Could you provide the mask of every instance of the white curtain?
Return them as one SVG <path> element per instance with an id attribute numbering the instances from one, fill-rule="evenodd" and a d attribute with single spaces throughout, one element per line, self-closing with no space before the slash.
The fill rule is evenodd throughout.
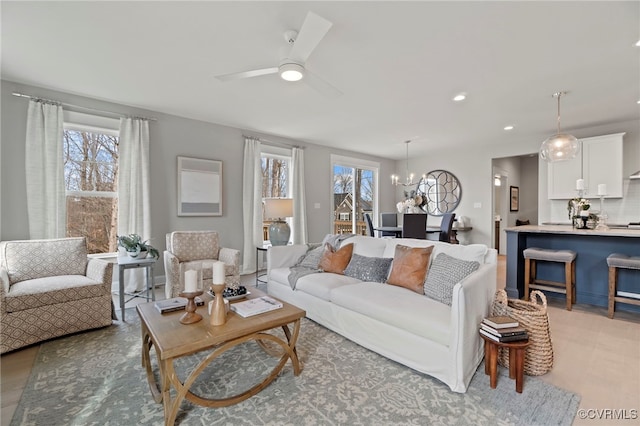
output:
<path id="1" fill-rule="evenodd" d="M 293 236 L 293 244 L 307 244 L 307 239 L 306 210 L 304 172 L 305 174 L 304 159 L 304 150 L 295 146 L 292 150 L 292 169 L 291 180 L 293 204 L 292 232 Z"/>
<path id="2" fill-rule="evenodd" d="M 31 239 L 61 238 L 66 236 L 66 207 L 63 150 L 63 110 L 60 104 L 38 100 L 30 100 L 28 108 L 25 151 L 26 184 L 29 231 Z"/>
<path id="3" fill-rule="evenodd" d="M 262 184 L 261 161 L 261 145 L 260 141 L 252 138 L 245 138 L 243 170 L 243 227 L 244 231 L 242 273 L 246 274 L 255 272 L 256 264 L 256 247 L 263 245 L 262 224 Z"/>
<path id="4" fill-rule="evenodd" d="M 147 120 L 126 117 L 120 119 L 119 143 L 118 176 L 118 235 L 138 234 L 145 240 L 150 239 L 151 235 L 149 158 L 149 128 Z M 145 289 L 144 272 L 142 268 L 125 271 L 125 292 L 139 291 Z M 149 242 L 154 245 L 153 241 Z"/>

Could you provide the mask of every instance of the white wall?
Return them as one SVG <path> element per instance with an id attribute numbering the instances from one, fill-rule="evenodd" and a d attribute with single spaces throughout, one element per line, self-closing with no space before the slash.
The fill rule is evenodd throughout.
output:
<path id="1" fill-rule="evenodd" d="M 192 230 L 211 229 L 220 231 L 222 246 L 242 249 L 243 234 L 242 213 L 242 159 L 244 147 L 244 135 L 263 137 L 271 141 L 303 146 L 306 151 L 306 193 L 308 234 L 310 242 L 319 242 L 331 229 L 331 210 L 332 174 L 329 155 L 337 154 L 379 162 L 381 177 L 389 176 L 394 172 L 395 161 L 339 149 L 332 149 L 299 141 L 294 141 L 235 128 L 149 111 L 6 81 L 2 81 L 1 92 L 1 187 L 0 240 L 29 239 L 27 216 L 24 149 L 28 100 L 10 95 L 14 91 L 77 105 L 133 115 L 152 116 L 159 120 L 150 123 L 151 207 L 152 244 L 161 251 L 165 249 L 165 233 L 175 230 Z M 177 159 L 178 155 L 220 160 L 223 162 L 223 217 L 177 217 L 177 188 L 176 175 Z M 390 210 L 395 204 L 393 188 L 389 185 L 380 185 L 380 209 Z M 162 275 L 161 266 L 155 273 Z M 314 209 L 317 202 L 321 206 Z"/>

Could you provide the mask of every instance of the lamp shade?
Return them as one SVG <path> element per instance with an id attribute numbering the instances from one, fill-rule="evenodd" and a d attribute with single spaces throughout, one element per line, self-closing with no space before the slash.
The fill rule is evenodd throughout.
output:
<path id="1" fill-rule="evenodd" d="M 264 213 L 265 219 L 280 219 L 293 216 L 293 200 L 290 198 L 264 198 L 265 205 L 265 209 Z"/>
<path id="2" fill-rule="evenodd" d="M 555 162 L 568 160 L 576 157 L 580 150 L 580 145 L 578 139 L 569 134 L 561 134 L 559 133 L 545 140 L 542 144 L 540 151 L 540 157 L 547 162 Z"/>

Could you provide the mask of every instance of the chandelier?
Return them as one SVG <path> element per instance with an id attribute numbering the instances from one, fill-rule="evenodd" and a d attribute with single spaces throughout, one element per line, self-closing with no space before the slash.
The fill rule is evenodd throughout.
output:
<path id="1" fill-rule="evenodd" d="M 413 186 L 418 184 L 413 181 L 414 174 L 409 172 L 409 143 L 412 141 L 410 140 L 405 141 L 406 147 L 406 175 L 405 182 L 399 182 L 399 176 L 395 174 L 391 175 L 392 184 L 398 186 L 396 185 L 407 186 Z"/>
<path id="2" fill-rule="evenodd" d="M 562 95 L 566 95 L 566 92 L 558 92 L 551 95 L 557 98 L 557 133 L 544 141 L 540 149 L 540 157 L 547 162 L 552 162 L 565 161 L 576 157 L 580 149 L 579 141 L 573 136 L 569 134 L 562 134 L 560 128 L 560 99 Z"/>

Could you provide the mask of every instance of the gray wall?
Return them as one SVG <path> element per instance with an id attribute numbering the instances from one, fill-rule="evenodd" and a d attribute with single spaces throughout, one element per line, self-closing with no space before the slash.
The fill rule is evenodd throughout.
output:
<path id="1" fill-rule="evenodd" d="M 395 161 L 343 150 L 331 149 L 299 141 L 294 141 L 235 128 L 149 111 L 6 81 L 2 81 L 1 104 L 0 187 L 1 191 L 0 240 L 29 239 L 28 231 L 25 176 L 25 154 L 24 150 L 28 101 L 11 95 L 14 91 L 82 106 L 107 110 L 123 114 L 153 116 L 159 120 L 150 123 L 151 204 L 152 244 L 162 251 L 165 247 L 165 233 L 175 230 L 192 230 L 211 229 L 220 231 L 223 246 L 242 249 L 243 233 L 242 214 L 242 162 L 244 141 L 243 134 L 305 147 L 306 165 L 306 201 L 309 241 L 318 242 L 331 230 L 331 206 L 332 178 L 329 155 L 336 154 L 380 162 L 380 182 L 386 182 L 385 178 L 394 173 Z M 176 170 L 178 155 L 223 160 L 223 217 L 177 217 L 177 193 Z M 381 184 L 379 204 L 381 211 L 395 208 L 395 194 L 390 185 Z M 316 203 L 320 203 L 320 208 L 313 208 Z"/>

